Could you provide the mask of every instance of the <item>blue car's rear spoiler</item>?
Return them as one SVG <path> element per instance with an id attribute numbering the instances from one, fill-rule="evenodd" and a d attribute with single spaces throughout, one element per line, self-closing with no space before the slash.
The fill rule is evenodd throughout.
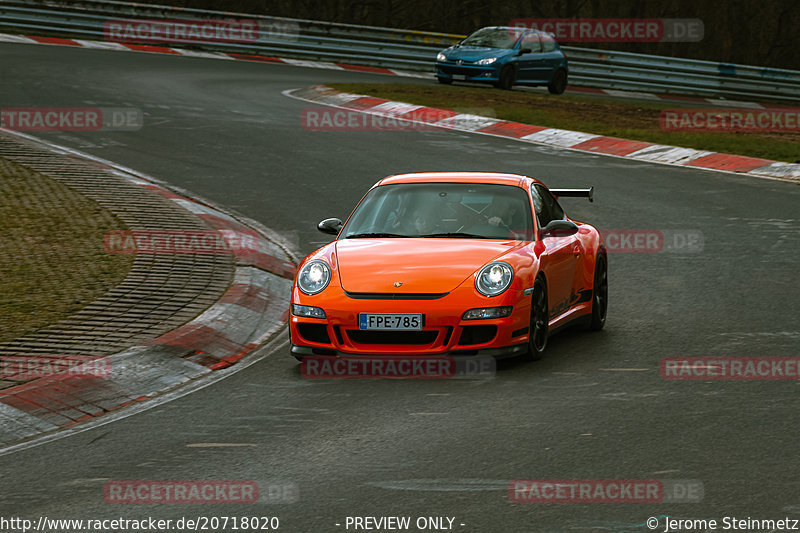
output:
<path id="1" fill-rule="evenodd" d="M 551 193 L 557 197 L 584 197 L 588 198 L 590 202 L 593 202 L 593 186 L 588 188 L 572 189 L 549 189 Z"/>

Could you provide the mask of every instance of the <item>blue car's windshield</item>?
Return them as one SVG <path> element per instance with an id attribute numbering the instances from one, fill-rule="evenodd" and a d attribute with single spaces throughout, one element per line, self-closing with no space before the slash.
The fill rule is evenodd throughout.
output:
<path id="1" fill-rule="evenodd" d="M 484 28 L 474 32 L 460 43 L 465 46 L 475 46 L 508 49 L 512 49 L 523 32 L 521 30 L 517 30 L 506 28 Z"/>
<path id="2" fill-rule="evenodd" d="M 473 183 L 402 183 L 379 186 L 371 190 L 357 208 L 340 234 L 340 238 L 380 238 L 403 237 L 443 238 L 470 238 L 516 240 L 533 240 L 533 231 L 530 201 L 525 190 L 516 186 Z"/>

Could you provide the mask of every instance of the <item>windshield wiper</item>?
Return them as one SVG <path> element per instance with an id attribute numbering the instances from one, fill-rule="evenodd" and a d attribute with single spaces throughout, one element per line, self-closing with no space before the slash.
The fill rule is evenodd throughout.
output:
<path id="1" fill-rule="evenodd" d="M 490 239 L 496 239 L 496 237 L 487 237 L 487 236 L 468 233 L 462 232 L 447 232 L 445 233 L 439 233 L 420 235 L 417 237 L 428 238 L 467 238 Z"/>
<path id="2" fill-rule="evenodd" d="M 390 233 L 376 232 L 374 233 L 359 233 L 348 235 L 347 234 L 346 238 L 406 238 L 410 236 L 405 235 Z"/>

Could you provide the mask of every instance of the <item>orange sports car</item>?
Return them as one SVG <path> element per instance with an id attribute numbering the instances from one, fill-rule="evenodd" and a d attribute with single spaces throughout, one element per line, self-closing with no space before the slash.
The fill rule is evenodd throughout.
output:
<path id="1" fill-rule="evenodd" d="M 592 197 L 593 189 L 549 189 L 538 180 L 521 175 L 473 172 L 440 172 L 397 175 L 380 180 L 366 194 L 345 223 L 333 217 L 319 222 L 318 229 L 338 238 L 307 256 L 301 263 L 292 289 L 290 326 L 291 352 L 298 360 L 308 355 L 479 355 L 498 357 L 524 355 L 536 360 L 541 357 L 550 333 L 579 319 L 597 331 L 605 325 L 608 293 L 606 249 L 597 228 L 569 218 L 558 203 L 559 197 Z"/>

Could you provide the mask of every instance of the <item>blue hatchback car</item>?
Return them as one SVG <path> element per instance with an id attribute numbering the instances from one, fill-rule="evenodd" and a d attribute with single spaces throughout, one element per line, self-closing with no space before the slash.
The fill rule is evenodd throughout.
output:
<path id="1" fill-rule="evenodd" d="M 487 82 L 503 89 L 509 89 L 514 85 L 540 86 L 545 84 L 551 94 L 562 94 L 567 87 L 568 66 L 566 57 L 551 34 L 532 29 L 504 27 L 487 27 L 476 31 L 457 44 L 440 52 L 437 57 L 435 74 L 439 83 L 449 84 L 454 81 Z"/>

